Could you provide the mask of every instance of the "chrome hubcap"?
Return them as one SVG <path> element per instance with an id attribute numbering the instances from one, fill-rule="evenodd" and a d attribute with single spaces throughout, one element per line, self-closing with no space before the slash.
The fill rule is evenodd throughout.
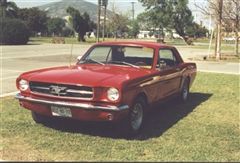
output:
<path id="1" fill-rule="evenodd" d="M 136 103 L 134 107 L 131 114 L 131 125 L 133 129 L 133 130 L 137 131 L 141 126 L 143 117 L 143 108 L 141 104 L 140 103 Z"/>
<path id="2" fill-rule="evenodd" d="M 183 88 L 183 99 L 186 100 L 188 96 L 188 89 L 186 83 Z"/>

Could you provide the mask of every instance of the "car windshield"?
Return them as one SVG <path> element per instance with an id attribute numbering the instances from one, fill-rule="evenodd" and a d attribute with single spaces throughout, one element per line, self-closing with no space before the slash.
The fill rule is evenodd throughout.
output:
<path id="1" fill-rule="evenodd" d="M 83 64 L 87 63 L 104 65 L 107 64 L 115 64 L 124 66 L 139 67 L 150 69 L 151 69 L 153 60 L 154 53 L 154 49 L 145 47 L 125 46 L 96 46 L 90 50 L 90 52 L 81 59 L 78 64 Z"/>

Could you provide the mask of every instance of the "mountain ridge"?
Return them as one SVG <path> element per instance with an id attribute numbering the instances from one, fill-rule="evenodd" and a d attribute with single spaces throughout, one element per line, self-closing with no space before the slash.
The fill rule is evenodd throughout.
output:
<path id="1" fill-rule="evenodd" d="M 51 17 L 60 17 L 62 18 L 69 15 L 66 11 L 68 7 L 72 7 L 79 10 L 81 14 L 82 13 L 87 12 L 92 20 L 96 22 L 97 20 L 97 13 L 98 7 L 96 4 L 89 2 L 88 2 L 84 0 L 62 0 L 57 2 L 53 2 L 40 6 L 38 6 L 39 9 L 47 12 L 47 15 Z M 108 10 L 107 13 L 107 14 L 111 14 L 112 12 Z"/>

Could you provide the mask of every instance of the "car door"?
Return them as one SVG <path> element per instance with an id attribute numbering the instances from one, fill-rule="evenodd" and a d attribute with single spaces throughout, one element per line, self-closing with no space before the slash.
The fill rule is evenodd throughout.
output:
<path id="1" fill-rule="evenodd" d="M 179 67 L 179 62 L 177 57 L 173 50 L 169 48 L 164 48 L 159 50 L 158 63 L 156 68 L 159 72 L 158 76 L 159 74 L 160 81 L 158 84 L 159 97 L 157 98 L 161 99 L 165 97 L 173 94 L 177 92 L 178 92 L 180 86 L 181 78 L 181 70 Z"/>

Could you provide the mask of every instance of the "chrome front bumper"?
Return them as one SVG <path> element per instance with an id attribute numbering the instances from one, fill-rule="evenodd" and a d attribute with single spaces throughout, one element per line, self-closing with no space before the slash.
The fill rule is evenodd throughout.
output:
<path id="1" fill-rule="evenodd" d="M 118 107 L 113 105 L 102 106 L 96 105 L 87 104 L 81 103 L 65 102 L 59 101 L 53 101 L 37 99 L 29 97 L 23 96 L 19 93 L 15 96 L 16 99 L 24 101 L 28 101 L 30 102 L 43 104 L 54 105 L 68 107 L 72 107 L 80 109 L 93 110 L 111 111 L 121 111 L 129 109 L 129 106 L 127 105 L 123 105 Z"/>

